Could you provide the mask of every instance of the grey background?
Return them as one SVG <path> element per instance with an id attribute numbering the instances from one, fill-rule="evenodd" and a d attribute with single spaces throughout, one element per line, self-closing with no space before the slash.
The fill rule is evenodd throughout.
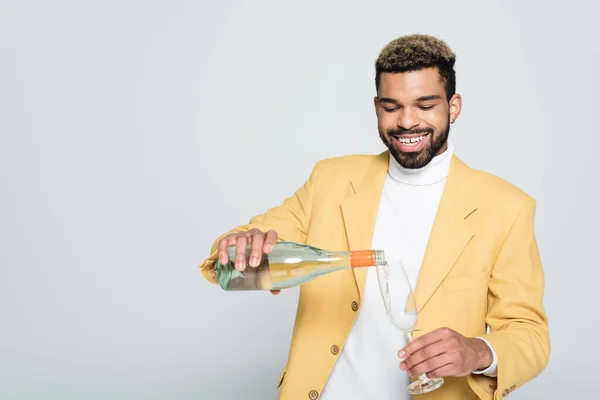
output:
<path id="1" fill-rule="evenodd" d="M 440 36 L 457 52 L 458 90 L 464 97 L 464 110 L 450 134 L 459 156 L 470 165 L 504 177 L 538 199 L 536 228 L 546 273 L 546 305 L 551 324 L 552 358 L 544 374 L 509 396 L 515 399 L 566 398 L 591 391 L 598 372 L 596 338 L 597 312 L 591 308 L 598 290 L 598 208 L 597 175 L 599 63 L 597 7 L 582 1 L 427 1 L 229 1 L 0 1 L 0 399 L 275 399 L 275 384 L 285 362 L 296 306 L 297 290 L 289 290 L 276 297 L 266 293 L 226 293 L 204 281 L 197 268 L 216 236 L 283 200 L 304 182 L 316 160 L 335 155 L 382 152 L 372 105 L 375 57 L 384 45 L 397 36 L 418 32 Z"/>

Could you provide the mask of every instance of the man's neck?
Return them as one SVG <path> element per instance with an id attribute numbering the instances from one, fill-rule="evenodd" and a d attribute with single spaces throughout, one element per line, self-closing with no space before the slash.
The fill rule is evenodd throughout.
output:
<path id="1" fill-rule="evenodd" d="M 410 185 L 417 186 L 424 186 L 434 184 L 447 178 L 451 160 L 454 151 L 452 143 L 448 140 L 446 150 L 433 158 L 428 164 L 421 168 L 415 169 L 406 168 L 400 165 L 394 157 L 390 154 L 388 170 L 390 176 L 396 181 Z"/>

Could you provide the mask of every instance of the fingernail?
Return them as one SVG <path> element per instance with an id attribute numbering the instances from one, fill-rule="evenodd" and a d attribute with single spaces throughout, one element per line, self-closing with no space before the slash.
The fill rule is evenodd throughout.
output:
<path id="1" fill-rule="evenodd" d="M 237 261 L 236 266 L 237 269 L 241 271 L 242 269 L 243 271 L 244 265 L 242 261 L 241 261 Z"/>
<path id="2" fill-rule="evenodd" d="M 401 350 L 398 354 L 399 357 L 402 358 L 406 356 L 406 352 L 403 350 Z"/>
<path id="3" fill-rule="evenodd" d="M 404 371 L 406 369 L 406 365 L 404 362 L 400 364 L 400 369 Z"/>
<path id="4" fill-rule="evenodd" d="M 250 265 L 253 267 L 259 266 L 258 265 L 258 257 L 251 257 L 250 261 Z"/>
<path id="5" fill-rule="evenodd" d="M 270 244 L 267 244 L 267 246 L 266 244 L 264 248 L 265 250 L 266 251 L 272 250 L 271 249 L 272 246 Z"/>

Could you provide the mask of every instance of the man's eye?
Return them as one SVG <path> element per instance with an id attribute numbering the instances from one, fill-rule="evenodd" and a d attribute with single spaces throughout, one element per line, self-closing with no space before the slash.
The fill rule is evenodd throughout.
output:
<path id="1" fill-rule="evenodd" d="M 395 108 L 388 108 L 384 107 L 384 110 L 387 112 L 393 112 L 397 110 L 396 106 Z"/>
<path id="2" fill-rule="evenodd" d="M 425 110 L 429 110 L 433 108 L 434 106 L 432 105 L 430 106 L 420 106 L 420 109 Z"/>

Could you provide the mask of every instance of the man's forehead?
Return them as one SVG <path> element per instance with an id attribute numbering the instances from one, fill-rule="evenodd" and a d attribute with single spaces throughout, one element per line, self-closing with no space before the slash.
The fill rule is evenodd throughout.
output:
<path id="1" fill-rule="evenodd" d="M 412 97 L 420 97 L 426 95 L 439 95 L 444 94 L 444 87 L 441 81 L 441 77 L 436 69 L 423 69 L 423 70 L 404 72 L 385 72 L 381 74 L 379 93 L 379 97 L 390 97 L 410 95 Z"/>

